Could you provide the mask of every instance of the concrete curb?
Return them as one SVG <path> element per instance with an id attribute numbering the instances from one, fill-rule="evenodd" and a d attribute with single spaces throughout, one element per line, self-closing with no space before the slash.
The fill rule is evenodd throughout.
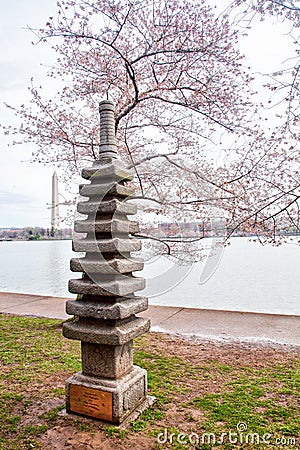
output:
<path id="1" fill-rule="evenodd" d="M 300 316 L 296 316 L 229 311 L 209 310 L 179 307 L 158 306 L 150 305 L 148 310 L 139 316 L 151 318 L 151 330 L 173 334 L 178 334 L 199 339 L 209 340 L 250 342 L 261 343 L 272 343 L 295 346 L 300 348 Z M 0 313 L 12 314 L 24 316 L 45 317 L 65 320 L 71 317 L 65 311 L 66 298 L 25 294 L 0 292 Z"/>

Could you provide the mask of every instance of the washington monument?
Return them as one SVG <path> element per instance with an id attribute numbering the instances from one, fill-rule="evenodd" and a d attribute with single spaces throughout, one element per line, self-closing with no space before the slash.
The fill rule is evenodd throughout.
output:
<path id="1" fill-rule="evenodd" d="M 52 178 L 52 194 L 51 215 L 51 235 L 54 236 L 55 230 L 58 230 L 60 226 L 59 214 L 59 210 L 58 189 L 58 180 L 56 172 L 54 172 Z"/>

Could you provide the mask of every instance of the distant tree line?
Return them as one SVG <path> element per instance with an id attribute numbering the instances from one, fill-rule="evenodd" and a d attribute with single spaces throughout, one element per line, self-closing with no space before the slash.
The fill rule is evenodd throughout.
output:
<path id="1" fill-rule="evenodd" d="M 0 228 L 0 239 L 5 240 L 9 239 L 16 240 L 31 240 L 50 239 L 54 238 L 61 239 L 68 239 L 72 237 L 72 230 L 69 228 L 65 228 L 57 230 L 54 230 L 50 228 L 36 227 L 30 227 L 18 228 L 12 227 L 14 228 Z"/>

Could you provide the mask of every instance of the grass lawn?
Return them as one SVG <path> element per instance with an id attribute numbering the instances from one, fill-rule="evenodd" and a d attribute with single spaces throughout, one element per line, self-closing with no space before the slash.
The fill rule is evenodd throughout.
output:
<path id="1" fill-rule="evenodd" d="M 0 404 L 0 449 L 6 450 L 37 449 L 101 449 L 105 450 L 126 449 L 205 449 L 300 449 L 300 355 L 298 349 L 244 344 L 224 344 L 209 342 L 195 342 L 184 340 L 179 337 L 156 333 L 149 333 L 135 341 L 135 363 L 147 369 L 148 373 L 149 393 L 157 398 L 155 405 L 146 411 L 126 429 L 121 429 L 89 419 L 64 414 L 65 400 L 64 387 L 65 381 L 71 374 L 80 371 L 80 343 L 63 338 L 61 333 L 62 321 L 0 315 L 0 334 L 1 383 Z"/>

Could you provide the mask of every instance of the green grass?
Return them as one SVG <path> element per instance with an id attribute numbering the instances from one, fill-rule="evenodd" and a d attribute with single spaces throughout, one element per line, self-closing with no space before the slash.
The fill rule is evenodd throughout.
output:
<path id="1" fill-rule="evenodd" d="M 300 359 L 295 357 L 283 361 L 268 361 L 256 367 L 245 364 L 224 364 L 221 359 L 211 358 L 200 363 L 177 356 L 168 356 L 168 351 L 161 351 L 164 335 L 154 338 L 149 334 L 135 341 L 135 363 L 147 369 L 149 393 L 157 398 L 155 405 L 147 410 L 125 431 L 109 425 L 104 426 L 91 421 L 84 422 L 73 417 L 62 417 L 59 413 L 64 407 L 65 397 L 64 384 L 67 377 L 80 370 L 80 343 L 62 338 L 61 322 L 56 320 L 29 318 L 0 315 L 0 360 L 1 364 L 0 383 L 0 450 L 16 450 L 42 448 L 40 438 L 45 432 L 58 424 L 65 426 L 71 423 L 78 431 L 92 435 L 100 429 L 113 446 L 115 442 L 125 441 L 134 445 L 136 435 L 151 439 L 153 449 L 171 448 L 177 450 L 192 448 L 210 449 L 211 445 L 205 442 L 196 446 L 181 443 L 176 439 L 180 433 L 210 433 L 220 436 L 222 432 L 237 431 L 237 423 L 247 424 L 247 432 L 262 434 L 270 433 L 273 439 L 284 436 L 295 440 L 295 446 L 291 440 L 288 445 L 242 444 L 238 447 L 226 442 L 221 443 L 216 442 L 215 446 L 223 449 L 238 448 L 252 449 L 297 448 L 300 431 L 299 406 L 300 392 Z M 166 428 L 175 438 L 163 444 L 157 443 L 157 436 Z"/>
<path id="2" fill-rule="evenodd" d="M 241 376 L 241 371 L 232 370 L 231 375 L 233 381 L 225 383 L 221 393 L 211 393 L 195 397 L 184 406 L 192 406 L 203 411 L 206 419 L 202 422 L 201 431 L 207 430 L 219 437 L 224 430 L 239 432 L 238 427 L 240 423 L 246 424 L 247 428 L 246 433 L 257 433 L 260 437 L 269 432 L 273 439 L 284 436 L 294 438 L 296 442 L 300 435 L 299 395 L 300 391 L 299 376 L 300 365 L 297 359 L 292 367 L 288 368 L 284 366 L 272 368 L 268 367 L 260 370 L 250 371 L 248 367 Z M 248 443 L 244 448 L 250 449 L 263 448 L 269 448 L 261 442 L 259 447 Z M 222 443 L 222 448 L 232 448 L 230 443 Z M 282 393 L 286 394 L 282 399 Z M 276 448 L 280 448 L 277 444 Z"/>
<path id="3" fill-rule="evenodd" d="M 0 383 L 0 449 L 8 450 L 13 449 L 17 450 L 31 448 L 38 448 L 39 444 L 36 438 L 46 431 L 60 408 L 55 408 L 47 414 L 40 414 L 41 425 L 32 424 L 22 425 L 21 418 L 26 416 L 30 407 L 34 407 L 37 415 L 41 400 L 56 397 L 61 397 L 62 408 L 64 401 L 64 390 L 46 382 L 50 377 L 62 373 L 72 373 L 80 370 L 79 343 L 65 340 L 61 336 L 61 321 L 26 317 L 19 317 L 0 315 L 0 360 L 1 364 Z"/>

